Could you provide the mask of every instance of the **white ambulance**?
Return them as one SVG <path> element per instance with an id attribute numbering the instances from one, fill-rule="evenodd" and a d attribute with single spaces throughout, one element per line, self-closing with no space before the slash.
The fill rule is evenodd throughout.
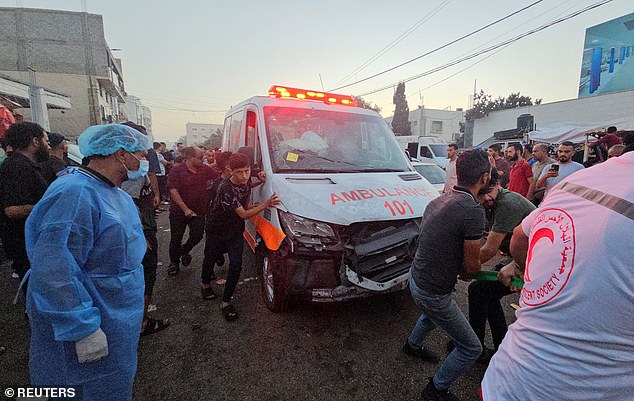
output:
<path id="1" fill-rule="evenodd" d="M 246 154 L 252 162 L 252 173 L 266 171 L 266 183 L 252 190 L 251 202 L 257 204 L 276 192 L 282 202 L 278 207 L 267 209 L 247 222 L 243 237 L 254 252 L 262 284 L 264 303 L 274 312 L 282 311 L 291 299 L 301 298 L 316 302 L 340 301 L 352 298 L 398 291 L 406 288 L 408 271 L 414 256 L 421 217 L 427 205 L 438 193 L 430 183 L 416 173 L 400 148 L 387 124 L 376 112 L 353 106 L 353 97 L 273 85 L 268 96 L 255 96 L 231 108 L 225 117 L 222 149 Z"/>

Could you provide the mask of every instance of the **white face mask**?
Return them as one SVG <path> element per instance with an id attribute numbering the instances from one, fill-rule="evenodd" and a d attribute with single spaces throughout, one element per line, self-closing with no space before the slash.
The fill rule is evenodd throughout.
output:
<path id="1" fill-rule="evenodd" d="M 142 160 L 136 157 L 133 153 L 129 152 L 127 152 L 131 155 L 136 159 L 138 160 L 140 164 L 139 169 L 135 170 L 130 170 L 126 167 L 124 163 L 122 163 L 126 169 L 127 170 L 127 174 L 128 180 L 136 180 L 146 175 L 149 171 L 149 161 L 145 160 Z"/>

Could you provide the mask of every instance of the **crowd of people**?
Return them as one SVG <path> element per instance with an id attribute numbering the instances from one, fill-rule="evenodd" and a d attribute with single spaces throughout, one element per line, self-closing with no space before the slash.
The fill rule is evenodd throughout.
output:
<path id="1" fill-rule="evenodd" d="M 424 345 L 424 340 L 435 327 L 441 328 L 450 339 L 447 357 L 423 389 L 421 396 L 423 400 L 459 400 L 448 388 L 476 362 L 489 364 L 480 391 L 482 400 L 509 400 L 594 399 L 629 400 L 634 392 L 633 371 L 634 363 L 634 281 L 627 269 L 634 254 L 628 244 L 628 235 L 634 228 L 634 135 L 630 134 L 606 150 L 618 151 L 588 168 L 572 160 L 575 152 L 574 143 L 559 143 L 554 160 L 549 157 L 546 145 L 538 144 L 528 150 L 515 143 L 503 151 L 498 144 L 491 145 L 486 153 L 480 149 L 468 150 L 456 157 L 453 144 L 448 147 L 449 160 L 448 179 L 457 180 L 457 185 L 448 188 L 426 208 L 408 286 L 421 313 L 402 349 L 403 353 L 436 364 L 442 359 Z M 470 281 L 485 262 L 500 253 L 504 256 L 496 266 L 498 281 L 472 281 L 468 288 L 468 320 L 452 296 L 458 279 Z M 521 290 L 517 320 L 509 329 L 499 299 Z M 486 349 L 484 342 L 487 320 L 491 330 L 493 349 Z M 516 277 L 524 281 L 517 285 Z"/>
<path id="2" fill-rule="evenodd" d="M 424 213 L 415 257 L 410 270 L 409 289 L 420 314 L 401 352 L 436 365 L 442 358 L 423 345 L 434 328 L 441 328 L 450 339 L 447 356 L 422 390 L 424 400 L 458 400 L 448 388 L 477 361 L 488 365 L 479 396 L 484 400 L 599 399 L 626 400 L 634 393 L 632 378 L 634 362 L 634 278 L 627 274 L 634 254 L 627 241 L 634 227 L 634 137 L 628 136 L 617 150 L 613 143 L 606 152 L 606 160 L 588 168 L 573 161 L 574 143 L 561 142 L 552 160 L 544 144 L 531 147 L 514 144 L 506 148 L 470 149 L 459 154 L 456 145 L 449 145 L 448 183 L 441 196 L 431 201 Z M 251 188 L 266 182 L 264 171 L 252 178 L 250 160 L 243 154 L 178 145 L 171 153 L 162 142 L 151 143 L 144 127 L 131 123 L 91 126 L 78 137 L 79 149 L 85 158 L 81 166 L 70 166 L 66 156 L 68 139 L 32 123 L 20 121 L 7 130 L 5 143 L 12 151 L 0 167 L 0 218 L 3 246 L 22 285 L 31 332 L 29 367 L 32 386 L 81 385 L 84 400 L 130 400 L 136 371 L 138 338 L 168 329 L 171 320 L 149 317 L 158 263 L 157 216 L 162 204 L 169 204 L 170 238 L 168 275 L 173 277 L 192 262 L 191 250 L 205 238 L 200 290 L 203 300 L 216 300 L 213 283 L 225 285 L 219 305 L 222 316 L 231 323 L 239 317 L 232 301 L 242 268 L 244 221 L 281 202 L 275 194 L 255 207 L 250 201 Z M 508 328 L 500 299 L 520 290 L 520 306 L 515 323 Z M 468 288 L 468 319 L 453 296 L 458 279 L 471 281 Z M 495 268 L 498 281 L 472 281 L 486 262 L 503 253 Z M 225 264 L 225 253 L 228 257 L 227 280 L 219 280 L 214 269 Z M 493 349 L 485 346 L 486 322 L 491 330 Z"/>
<path id="3" fill-rule="evenodd" d="M 169 275 L 178 275 L 179 264 L 191 264 L 190 250 L 207 234 L 201 289 L 202 297 L 207 300 L 216 299 L 210 284 L 214 278 L 214 264 L 223 265 L 225 252 L 229 255 L 228 275 L 220 308 L 227 321 L 235 321 L 239 316 L 231 302 L 241 273 L 244 220 L 279 202 L 275 194 L 257 206 L 250 205 L 250 188 L 264 183 L 265 175 L 262 171 L 252 184 L 249 160 L 244 155 L 179 145 L 173 154 L 167 151 L 164 143 L 151 142 L 144 127 L 131 122 L 89 127 L 78 138 L 79 149 L 84 158 L 81 166 L 70 166 L 66 160 L 67 140 L 63 135 L 47 132 L 36 123 L 22 122 L 8 127 L 5 144 L 10 154 L 0 167 L 0 198 L 3 247 L 26 297 L 26 311 L 32 329 L 29 364 L 32 385 L 80 385 L 85 400 L 131 400 L 132 385 L 136 371 L 136 350 L 140 338 L 169 328 L 170 319 L 156 319 L 149 316 L 158 263 L 158 249 L 156 215 L 162 203 L 169 203 L 171 238 Z M 182 243 L 187 227 L 189 239 Z"/>

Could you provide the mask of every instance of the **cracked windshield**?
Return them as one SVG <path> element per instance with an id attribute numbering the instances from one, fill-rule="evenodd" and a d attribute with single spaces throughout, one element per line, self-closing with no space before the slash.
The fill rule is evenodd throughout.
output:
<path id="1" fill-rule="evenodd" d="M 267 134 L 272 155 L 273 168 L 278 172 L 303 172 L 308 173 L 331 172 L 393 172 L 410 171 L 397 144 L 389 136 L 393 136 L 385 122 L 377 116 L 336 112 L 276 107 L 266 107 L 264 111 Z"/>

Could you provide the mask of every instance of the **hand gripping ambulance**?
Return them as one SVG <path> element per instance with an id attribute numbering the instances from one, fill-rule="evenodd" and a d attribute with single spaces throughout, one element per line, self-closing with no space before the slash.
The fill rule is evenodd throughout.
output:
<path id="1" fill-rule="evenodd" d="M 255 96 L 231 108 L 225 117 L 222 149 L 245 154 L 252 162 L 252 175 L 264 170 L 267 182 L 252 189 L 251 202 L 256 205 L 276 193 L 282 203 L 276 207 L 269 208 L 247 221 L 244 236 L 255 257 L 266 307 L 275 312 L 283 311 L 293 298 L 319 302 L 340 301 L 358 297 L 391 293 L 405 289 L 409 269 L 415 253 L 421 218 L 428 203 L 438 194 L 434 187 L 414 170 L 385 121 L 374 111 L 353 106 L 353 97 L 273 85 L 266 96 Z"/>

